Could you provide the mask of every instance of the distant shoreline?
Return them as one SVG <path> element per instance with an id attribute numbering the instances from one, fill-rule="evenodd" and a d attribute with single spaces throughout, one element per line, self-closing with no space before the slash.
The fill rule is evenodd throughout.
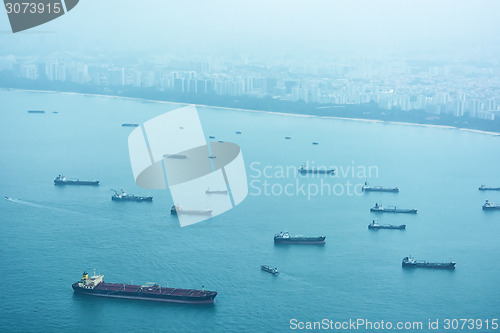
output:
<path id="1" fill-rule="evenodd" d="M 266 113 L 286 116 L 305 117 L 340 120 L 389 124 L 412 126 L 428 127 L 432 128 L 451 129 L 463 131 L 496 136 L 500 136 L 500 132 L 495 132 L 456 127 L 449 125 L 439 125 L 392 121 L 388 121 L 373 119 L 354 118 L 331 116 L 324 116 L 305 114 L 299 114 L 282 112 L 259 110 L 235 108 L 200 104 L 176 102 L 153 100 L 145 98 L 98 94 L 59 91 L 43 90 L 18 89 L 16 88 L 0 88 L 3 91 L 16 91 L 42 93 L 56 93 L 87 96 L 94 97 L 100 97 L 131 100 L 152 102 L 157 103 L 181 105 L 192 105 L 217 109 L 230 110 L 234 110 L 246 112 Z"/>

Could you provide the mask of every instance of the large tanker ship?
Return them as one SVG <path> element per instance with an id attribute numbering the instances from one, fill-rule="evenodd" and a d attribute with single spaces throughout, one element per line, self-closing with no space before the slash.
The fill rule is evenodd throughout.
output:
<path id="1" fill-rule="evenodd" d="M 205 290 L 187 289 L 162 287 L 155 283 L 147 283 L 144 285 L 136 285 L 121 283 L 108 283 L 104 282 L 104 276 L 95 274 L 89 278 L 87 272 L 84 272 L 81 280 L 72 284 L 74 292 L 88 295 L 119 298 L 158 301 L 175 303 L 206 304 L 213 303 L 218 292 Z"/>

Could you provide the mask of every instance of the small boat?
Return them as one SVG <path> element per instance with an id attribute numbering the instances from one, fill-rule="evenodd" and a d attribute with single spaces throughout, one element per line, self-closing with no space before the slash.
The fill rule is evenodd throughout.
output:
<path id="1" fill-rule="evenodd" d="M 228 192 L 228 190 L 213 190 L 209 188 L 204 192 L 207 194 L 227 194 Z"/>
<path id="2" fill-rule="evenodd" d="M 477 189 L 484 191 L 490 190 L 491 191 L 500 191 L 500 187 L 488 187 L 484 185 L 482 185 Z"/>
<path id="3" fill-rule="evenodd" d="M 210 139 L 214 139 L 216 137 L 214 136 L 209 136 Z"/>
<path id="4" fill-rule="evenodd" d="M 114 201 L 131 201 L 140 202 L 145 201 L 152 202 L 153 198 L 154 197 L 148 196 L 149 197 L 136 196 L 132 194 L 127 194 L 122 188 L 120 192 L 113 190 L 115 193 L 112 197 L 113 202 Z"/>
<path id="5" fill-rule="evenodd" d="M 408 257 L 403 258 L 402 263 L 402 267 L 407 268 L 415 268 L 419 267 L 426 268 L 447 269 L 455 269 L 456 262 L 436 262 L 418 261 L 413 258 L 413 257 L 410 256 Z"/>
<path id="6" fill-rule="evenodd" d="M 312 142 L 313 145 L 318 145 L 320 143 L 316 142 Z"/>
<path id="7" fill-rule="evenodd" d="M 267 265 L 261 265 L 261 270 L 265 271 L 266 272 L 270 273 L 274 275 L 278 275 L 279 273 L 278 269 L 275 267 L 276 268 L 272 268 Z"/>
<path id="8" fill-rule="evenodd" d="M 369 186 L 369 185 L 366 181 L 362 187 L 362 191 L 367 192 L 393 192 L 395 193 L 399 192 L 399 191 L 398 187 L 390 188 L 385 188 L 381 186 Z"/>
<path id="9" fill-rule="evenodd" d="M 371 212 L 378 212 L 397 213 L 406 213 L 415 214 L 417 213 L 417 209 L 402 209 L 398 208 L 395 206 L 391 206 L 387 208 L 385 208 L 377 203 L 376 202 L 375 206 L 370 209 Z"/>
<path id="10" fill-rule="evenodd" d="M 138 127 L 139 125 L 140 124 L 132 123 L 122 123 L 122 127 Z"/>
<path id="11" fill-rule="evenodd" d="M 217 157 L 213 155 L 209 155 L 211 156 L 208 156 L 208 158 L 213 159 Z"/>
<path id="12" fill-rule="evenodd" d="M 291 138 L 292 137 L 286 136 L 285 139 L 290 140 Z"/>
<path id="13" fill-rule="evenodd" d="M 91 185 L 95 186 L 99 185 L 99 181 L 97 180 L 86 180 L 72 179 L 68 179 L 64 176 L 63 175 L 59 175 L 55 178 L 54 183 L 56 185 Z"/>
<path id="14" fill-rule="evenodd" d="M 55 111 L 51 112 L 54 114 L 58 114 L 60 112 Z"/>
<path id="15" fill-rule="evenodd" d="M 171 207 L 171 214 L 174 215 L 184 214 L 189 215 L 212 215 L 212 210 L 188 210 L 184 209 L 180 206 L 177 206 L 175 205 Z"/>
<path id="16" fill-rule="evenodd" d="M 237 131 L 234 133 L 238 134 L 242 134 L 242 132 L 241 131 Z"/>
<path id="17" fill-rule="evenodd" d="M 381 229 L 393 229 L 404 230 L 406 227 L 406 225 L 390 225 L 392 224 L 381 225 L 375 220 L 373 220 L 371 224 L 368 225 L 368 229 L 376 230 Z"/>
<path id="18" fill-rule="evenodd" d="M 7 196 L 5 196 L 4 199 L 7 200 L 11 200 L 11 198 Z"/>
<path id="19" fill-rule="evenodd" d="M 225 142 L 222 140 L 217 141 L 220 143 L 221 143 Z"/>
<path id="20" fill-rule="evenodd" d="M 482 209 L 485 210 L 500 210 L 500 205 L 496 205 L 492 202 L 488 200 L 487 199 L 484 205 L 483 203 Z"/>
<path id="21" fill-rule="evenodd" d="M 301 165 L 298 170 L 299 173 L 304 174 L 310 173 L 315 174 L 333 174 L 335 173 L 335 169 L 327 169 L 322 167 L 318 168 L 309 168 L 303 165 Z"/>
<path id="22" fill-rule="evenodd" d="M 30 113 L 35 114 L 43 114 L 46 112 L 43 110 L 29 110 L 26 112 Z"/>

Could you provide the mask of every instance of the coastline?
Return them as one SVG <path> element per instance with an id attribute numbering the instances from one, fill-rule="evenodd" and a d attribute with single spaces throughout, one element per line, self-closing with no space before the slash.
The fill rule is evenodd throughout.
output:
<path id="1" fill-rule="evenodd" d="M 144 98 L 97 94 L 70 92 L 46 90 L 35 90 L 11 88 L 0 88 L 0 91 L 17 91 L 24 92 L 47 93 L 56 93 L 74 95 L 78 95 L 90 97 L 99 97 L 130 100 L 166 104 L 173 104 L 183 106 L 193 105 L 203 107 L 226 110 L 234 110 L 246 112 L 263 113 L 286 116 L 303 117 L 307 117 L 351 121 L 389 124 L 435 128 L 458 130 L 462 131 L 495 136 L 500 136 L 500 132 L 496 132 L 456 127 L 449 125 L 440 125 L 426 124 L 392 121 L 388 121 L 373 119 L 354 118 L 331 116 L 325 116 L 280 112 L 261 110 L 246 109 L 225 107 L 201 104 L 186 103 L 165 101 L 153 100 Z"/>

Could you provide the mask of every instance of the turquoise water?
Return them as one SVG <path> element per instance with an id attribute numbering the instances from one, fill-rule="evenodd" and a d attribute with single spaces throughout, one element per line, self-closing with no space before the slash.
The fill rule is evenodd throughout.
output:
<path id="1" fill-rule="evenodd" d="M 449 129 L 292 116 L 198 107 L 205 135 L 236 143 L 242 148 L 249 184 L 249 195 L 242 204 L 224 214 L 192 226 L 180 228 L 177 219 L 168 212 L 172 203 L 168 191 L 148 190 L 135 186 L 128 155 L 127 138 L 132 128 L 121 127 L 121 123 L 140 123 L 179 106 L 174 104 L 68 94 L 0 91 L 2 171 L 0 178 L 1 195 L 14 199 L 1 201 L 0 244 L 1 282 L 0 325 L 2 331 L 73 331 L 84 329 L 99 331 L 257 332 L 290 331 L 290 320 L 319 321 L 325 318 L 337 321 L 364 318 L 374 321 L 422 321 L 425 328 L 429 319 L 460 318 L 497 319 L 500 313 L 500 265 L 496 260 L 499 252 L 500 212 L 485 212 L 480 208 L 486 198 L 500 204 L 500 192 L 477 191 L 479 184 L 500 186 L 500 137 Z M 204 288 L 220 292 L 211 307 L 74 296 L 70 285 L 93 266 L 110 282 L 155 282 L 173 287 Z M 351 174 L 339 178 L 282 176 L 275 172 L 306 162 L 335 167 L 339 170 L 373 170 L 366 178 Z M 273 233 L 286 230 L 293 234 L 326 235 L 325 246 L 273 246 Z M 401 259 L 411 253 L 418 259 L 457 262 L 456 271 L 402 270 Z M 356 185 L 368 180 L 372 185 L 399 186 L 400 193 L 339 194 L 340 188 L 347 190 L 347 181 Z M 154 195 L 154 203 L 112 203 L 111 189 L 123 188 L 136 195 Z M 60 172 L 69 177 L 101 180 L 100 187 L 54 187 L 53 180 Z M 419 210 L 417 215 L 374 215 L 368 211 L 375 202 Z M 337 194 L 309 195 L 294 190 L 299 186 L 337 185 Z M 407 224 L 406 231 L 369 231 L 366 226 L 376 216 L 380 223 Z M 256 195 L 266 180 L 276 193 L 289 183 L 289 195 Z M 279 267 L 281 274 L 277 277 L 260 271 L 261 263 Z M 27 114 L 27 109 L 45 109 L 47 114 Z M 272 177 L 256 176 L 266 168 Z"/>

